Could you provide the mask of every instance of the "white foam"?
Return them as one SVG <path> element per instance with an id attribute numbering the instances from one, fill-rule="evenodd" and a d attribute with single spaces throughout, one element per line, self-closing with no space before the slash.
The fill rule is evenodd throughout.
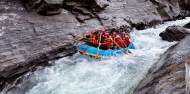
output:
<path id="1" fill-rule="evenodd" d="M 3 36 L 4 32 L 2 32 L 1 31 L 0 36 Z"/>
<path id="2" fill-rule="evenodd" d="M 7 19 L 8 19 L 8 16 L 3 15 L 1 16 L 0 17 L 0 21 Z"/>

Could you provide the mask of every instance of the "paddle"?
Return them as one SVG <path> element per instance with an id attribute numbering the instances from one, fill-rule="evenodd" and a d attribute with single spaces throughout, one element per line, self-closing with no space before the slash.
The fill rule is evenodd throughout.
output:
<path id="1" fill-rule="evenodd" d="M 122 39 L 122 41 L 125 47 L 127 47 L 125 43 L 123 41 Z M 128 48 L 128 53 L 132 54 L 132 53 Z"/>
<path id="2" fill-rule="evenodd" d="M 115 41 L 116 40 L 113 40 L 116 45 L 126 54 L 127 54 L 122 47 L 119 46 Z"/>
<path id="3" fill-rule="evenodd" d="M 96 55 L 96 58 L 99 58 L 99 52 L 100 48 L 99 50 L 100 46 L 101 38 L 102 34 L 100 34 L 100 36 L 99 43 L 97 44 L 99 44 L 98 47 Z"/>
<path id="4" fill-rule="evenodd" d="M 79 41 L 83 39 L 88 35 L 90 34 L 88 32 L 84 32 L 83 35 L 82 35 L 78 37 L 77 38 L 78 42 Z"/>

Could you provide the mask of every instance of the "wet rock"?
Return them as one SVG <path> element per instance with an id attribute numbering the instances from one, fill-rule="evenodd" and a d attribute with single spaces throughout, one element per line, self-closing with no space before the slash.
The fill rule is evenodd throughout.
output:
<path id="1" fill-rule="evenodd" d="M 51 60 L 72 54 L 76 52 L 76 43 L 74 33 L 76 33 L 78 29 L 79 30 L 84 31 L 84 27 L 78 27 L 77 24 L 79 24 L 77 20 L 71 18 L 75 18 L 72 14 L 68 14 L 67 12 L 63 13 L 60 15 L 50 17 L 44 16 L 38 16 L 40 15 L 34 13 L 30 13 L 23 8 L 22 4 L 15 0 L 10 0 L 9 2 L 6 0 L 1 0 L 0 3 L 8 8 L 0 14 L 0 22 L 1 20 L 0 27 L 0 63 L 0 78 L 9 78 L 21 73 L 23 73 L 32 69 L 36 66 L 42 63 L 46 63 L 50 60 Z"/>
<path id="2" fill-rule="evenodd" d="M 28 10 L 34 10 L 38 13 L 44 15 L 51 15 L 60 14 L 61 12 L 60 7 L 61 9 L 64 0 L 22 0 L 23 3 Z"/>
<path id="3" fill-rule="evenodd" d="M 108 5 L 106 2 L 108 1 L 104 1 L 98 0 L 99 1 L 93 0 L 72 0 L 74 1 L 70 0 L 65 0 L 64 5 L 63 3 L 63 8 L 67 9 L 67 10 L 71 11 L 72 14 L 75 15 L 76 18 L 79 22 L 84 23 L 84 21 L 96 18 L 96 19 L 100 21 L 100 22 L 102 25 L 100 17 L 96 14 L 99 12 L 100 12 L 105 9 Z"/>
<path id="4" fill-rule="evenodd" d="M 190 34 L 190 30 L 180 26 L 170 26 L 166 28 L 166 30 L 160 33 L 159 36 L 162 37 L 163 40 L 166 40 L 170 42 L 175 41 L 179 41 L 186 37 L 186 36 Z"/>
<path id="5" fill-rule="evenodd" d="M 0 13 L 6 10 L 5 9 L 4 7 L 0 5 Z"/>
<path id="6" fill-rule="evenodd" d="M 189 23 L 183 26 L 185 28 L 186 28 L 190 29 L 190 21 Z"/>
<path id="7" fill-rule="evenodd" d="M 184 10 L 190 10 L 190 8 L 188 6 L 190 5 L 190 1 L 188 0 L 181 0 L 179 1 L 181 9 Z"/>
<path id="8" fill-rule="evenodd" d="M 167 50 L 165 52 L 161 57 L 159 61 L 153 65 L 146 76 L 140 83 L 136 88 L 133 93 L 134 94 L 185 94 L 185 87 L 186 89 L 185 82 L 185 60 L 190 57 L 190 35 L 188 35 L 188 36 L 178 43 L 174 45 Z"/>
<path id="9" fill-rule="evenodd" d="M 188 11 L 190 11 L 189 4 L 190 6 L 190 1 L 188 0 L 180 0 L 179 3 L 179 5 L 181 9 L 181 16 L 190 16 L 190 12 Z"/>

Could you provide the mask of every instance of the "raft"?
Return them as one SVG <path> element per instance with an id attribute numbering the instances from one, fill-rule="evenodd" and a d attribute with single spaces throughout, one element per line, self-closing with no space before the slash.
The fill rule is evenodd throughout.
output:
<path id="1" fill-rule="evenodd" d="M 116 56 L 120 54 L 124 54 L 124 52 L 120 49 L 109 49 L 105 50 L 103 49 L 99 49 L 99 51 L 97 55 L 98 48 L 91 46 L 87 44 L 82 44 L 77 47 L 79 52 L 87 55 L 90 56 L 97 58 L 108 58 L 112 56 Z M 135 47 L 133 43 L 131 41 L 129 45 L 127 48 L 123 48 L 124 51 L 127 52 L 128 52 L 128 49 L 135 49 Z"/>

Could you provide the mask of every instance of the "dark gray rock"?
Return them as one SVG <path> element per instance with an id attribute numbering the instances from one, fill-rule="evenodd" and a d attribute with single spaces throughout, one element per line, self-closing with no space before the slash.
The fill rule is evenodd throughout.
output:
<path id="1" fill-rule="evenodd" d="M 60 14 L 61 12 L 60 7 L 61 9 L 64 0 L 22 0 L 23 3 L 28 10 L 34 10 L 38 13 L 44 15 L 51 15 Z"/>
<path id="2" fill-rule="evenodd" d="M 182 9 L 183 10 L 190 10 L 189 5 L 190 5 L 190 1 L 188 0 L 180 0 L 179 3 L 180 1 L 180 6 Z"/>
<path id="3" fill-rule="evenodd" d="M 190 21 L 189 23 L 183 26 L 185 28 L 186 28 L 190 29 Z"/>
<path id="4" fill-rule="evenodd" d="M 146 76 L 140 83 L 136 88 L 133 93 L 134 94 L 185 94 L 185 60 L 190 57 L 190 35 L 188 35 L 188 36 L 178 43 L 169 48 L 161 57 L 159 61 L 153 65 Z"/>
<path id="5" fill-rule="evenodd" d="M 7 9 L 1 14 L 0 15 L 0 22 L 1 20 L 0 27 L 0 78 L 8 78 L 13 76 L 27 71 L 31 69 L 35 66 L 41 63 L 48 62 L 49 60 L 53 60 L 60 57 L 66 56 L 72 53 L 76 52 L 76 45 L 73 33 L 74 33 L 78 30 L 84 31 L 84 27 L 80 27 L 80 29 L 78 29 L 79 27 L 77 26 L 78 22 L 74 17 L 73 15 L 68 13 L 65 9 L 61 11 L 66 11 L 60 15 L 50 17 L 42 16 L 37 15 L 39 14 L 32 13 L 28 13 L 18 1 L 12 1 L 12 0 L 8 3 L 0 0 L 1 4 L 6 5 Z"/>
<path id="6" fill-rule="evenodd" d="M 160 33 L 159 36 L 162 37 L 163 40 L 166 40 L 170 42 L 175 41 L 179 41 L 186 37 L 186 36 L 190 34 L 190 30 L 180 26 L 170 26 L 166 28 L 166 30 Z"/>
<path id="7" fill-rule="evenodd" d="M 3 6 L 0 6 L 0 13 L 6 10 L 5 9 Z"/>

